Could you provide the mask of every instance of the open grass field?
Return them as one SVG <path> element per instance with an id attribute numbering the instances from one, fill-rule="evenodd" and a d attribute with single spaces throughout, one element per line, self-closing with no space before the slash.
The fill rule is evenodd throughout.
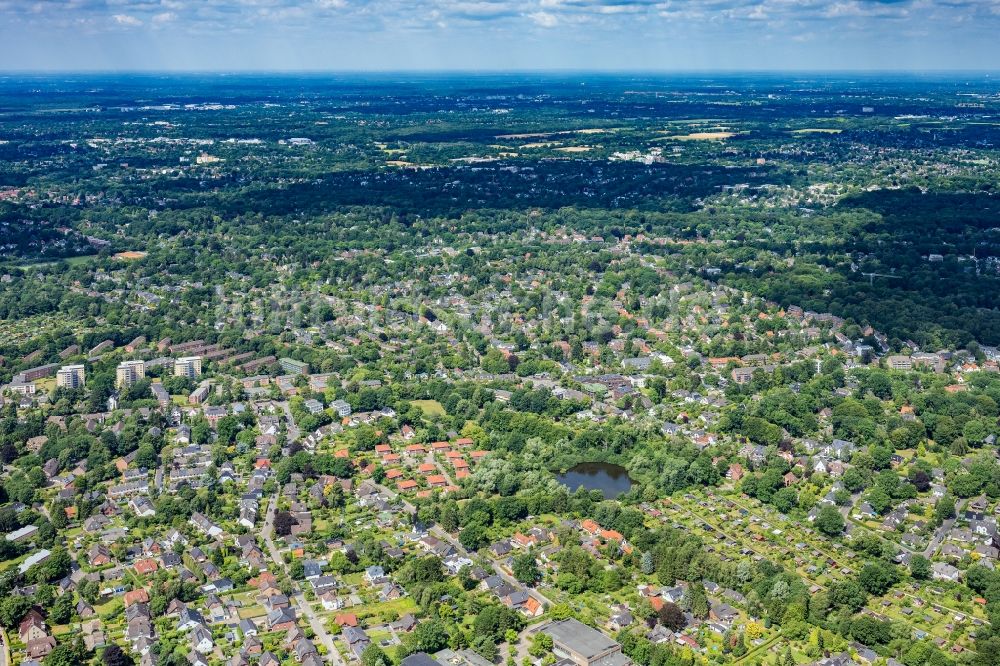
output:
<path id="1" fill-rule="evenodd" d="M 355 586 L 360 585 L 363 580 L 364 576 L 364 572 L 354 572 L 356 573 L 346 574 L 342 576 L 344 583 L 347 585 Z"/>
<path id="2" fill-rule="evenodd" d="M 82 255 L 63 258 L 52 260 L 37 261 L 24 263 L 17 261 L 12 261 L 0 262 L 0 265 L 18 266 L 24 268 L 36 268 L 54 265 L 59 261 L 63 261 L 72 266 L 83 265 L 99 255 L 93 254 L 89 255 Z"/>
<path id="3" fill-rule="evenodd" d="M 419 408 L 428 416 L 442 416 L 446 414 L 446 410 L 441 403 L 435 400 L 414 400 L 410 403 Z"/>

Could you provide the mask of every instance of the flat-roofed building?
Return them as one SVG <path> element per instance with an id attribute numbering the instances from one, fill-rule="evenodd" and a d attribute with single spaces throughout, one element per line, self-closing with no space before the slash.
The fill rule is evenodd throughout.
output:
<path id="1" fill-rule="evenodd" d="M 190 356 L 176 359 L 174 362 L 174 376 L 183 377 L 193 379 L 201 375 L 202 369 L 202 358 L 199 356 Z"/>
<path id="2" fill-rule="evenodd" d="M 580 666 L 629 666 L 632 662 L 621 650 L 621 645 L 601 632 L 573 619 L 565 619 L 543 627 L 539 630 L 553 639 L 553 651 L 556 657 L 567 659 Z"/>
<path id="3" fill-rule="evenodd" d="M 338 399 L 330 403 L 330 407 L 336 411 L 339 416 L 343 417 L 350 416 L 352 412 L 352 408 L 350 404 L 344 400 Z"/>
<path id="4" fill-rule="evenodd" d="M 117 366 L 116 373 L 116 385 L 121 388 L 131 386 L 145 378 L 145 362 L 141 360 L 131 360 L 122 362 Z"/>
<path id="5" fill-rule="evenodd" d="M 283 370 L 291 374 L 309 375 L 309 366 L 307 363 L 290 358 L 284 357 L 279 359 L 279 363 Z"/>
<path id="6" fill-rule="evenodd" d="M 63 366 L 56 372 L 56 384 L 58 388 L 74 389 L 83 387 L 85 383 L 85 370 L 83 365 L 78 364 L 76 365 L 69 365 Z"/>
<path id="7" fill-rule="evenodd" d="M 891 355 L 886 358 L 887 367 L 892 370 L 901 371 L 908 371 L 912 369 L 913 365 L 913 361 L 909 356 L 901 355 Z"/>
<path id="8" fill-rule="evenodd" d="M 34 382 L 25 382 L 19 377 L 6 386 L 11 392 L 18 393 L 24 396 L 34 395 L 38 389 Z"/>

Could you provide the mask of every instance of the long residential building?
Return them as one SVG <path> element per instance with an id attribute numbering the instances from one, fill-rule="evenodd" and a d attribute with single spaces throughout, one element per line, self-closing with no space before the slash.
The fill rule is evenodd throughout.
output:
<path id="1" fill-rule="evenodd" d="M 309 366 L 307 363 L 290 358 L 284 357 L 279 359 L 280 366 L 287 372 L 292 374 L 309 375 Z"/>
<path id="2" fill-rule="evenodd" d="M 162 383 L 153 383 L 151 386 L 151 392 L 161 407 L 165 407 L 169 405 L 170 401 L 170 395 Z"/>
<path id="3" fill-rule="evenodd" d="M 54 363 L 35 367 L 23 371 L 15 376 L 14 380 L 23 383 L 31 382 L 35 380 L 54 375 L 61 365 Z"/>
<path id="4" fill-rule="evenodd" d="M 197 387 L 190 395 L 188 401 L 191 404 L 201 404 L 208 397 L 210 389 L 210 384 L 206 381 Z"/>

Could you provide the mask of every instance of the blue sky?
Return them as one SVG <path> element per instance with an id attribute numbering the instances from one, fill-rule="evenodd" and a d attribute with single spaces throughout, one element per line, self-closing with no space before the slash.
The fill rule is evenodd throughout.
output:
<path id="1" fill-rule="evenodd" d="M 1000 0 L 276 0 L 0 0 L 0 70 L 218 70 L 655 70 L 910 70 L 961 69 L 1000 70 Z"/>

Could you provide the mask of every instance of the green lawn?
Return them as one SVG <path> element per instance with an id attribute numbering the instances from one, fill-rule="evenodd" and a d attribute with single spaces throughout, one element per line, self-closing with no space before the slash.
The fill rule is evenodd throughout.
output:
<path id="1" fill-rule="evenodd" d="M 238 615 L 240 619 L 244 619 L 252 617 L 257 617 L 266 615 L 266 611 L 262 606 L 256 605 L 251 606 L 246 606 L 238 609 Z"/>
<path id="2" fill-rule="evenodd" d="M 16 266 L 20 266 L 24 268 L 35 268 L 55 265 L 60 261 L 64 261 L 71 266 L 75 266 L 85 264 L 98 256 L 96 253 L 89 255 L 82 255 L 70 257 L 39 261 L 32 263 L 22 263 L 20 264 L 16 261 L 11 261 L 3 262 L 3 265 Z"/>
<path id="3" fill-rule="evenodd" d="M 116 597 L 103 604 L 94 605 L 94 609 L 100 617 L 104 617 L 112 614 L 118 611 L 119 608 L 123 606 L 123 602 L 122 599 Z"/>
<path id="4" fill-rule="evenodd" d="M 0 572 L 5 571 L 11 567 L 15 567 L 21 564 L 31 553 L 25 553 L 25 554 L 17 558 L 0 563 Z"/>
<path id="5" fill-rule="evenodd" d="M 343 576 L 344 583 L 348 585 L 357 586 L 363 581 L 364 577 L 364 572 L 354 572 L 356 573 L 347 574 Z"/>
<path id="6" fill-rule="evenodd" d="M 383 640 L 390 639 L 392 638 L 391 632 L 383 630 L 379 631 L 373 631 L 367 632 L 372 642 L 377 643 Z"/>
<path id="7" fill-rule="evenodd" d="M 426 416 L 444 416 L 446 411 L 441 403 L 435 400 L 412 400 L 411 404 L 421 409 Z"/>
<path id="8" fill-rule="evenodd" d="M 362 605 L 351 608 L 350 611 L 354 613 L 361 619 L 371 617 L 378 617 L 389 613 L 394 612 L 401 616 L 407 613 L 415 613 L 417 610 L 417 604 L 409 597 L 404 597 L 400 599 L 385 602 Z"/>

